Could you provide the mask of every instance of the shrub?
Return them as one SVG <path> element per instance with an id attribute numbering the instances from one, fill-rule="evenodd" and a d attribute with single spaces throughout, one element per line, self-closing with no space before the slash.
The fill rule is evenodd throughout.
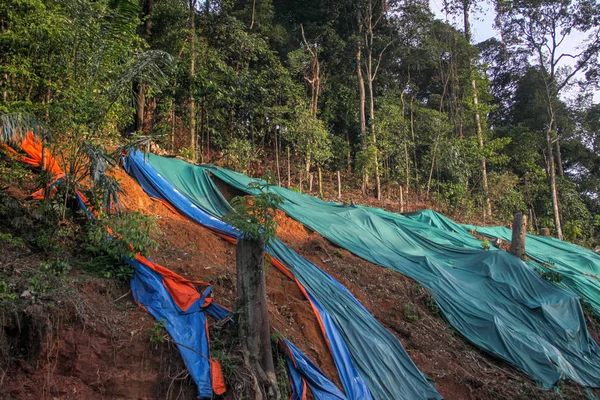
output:
<path id="1" fill-rule="evenodd" d="M 136 212 L 111 215 L 101 220 L 97 220 L 90 223 L 84 239 L 84 248 L 95 256 L 91 261 L 87 263 L 90 268 L 106 277 L 114 277 L 120 279 L 128 279 L 132 273 L 131 268 L 124 262 L 124 258 L 134 259 L 138 251 L 142 256 L 148 256 L 150 251 L 158 247 L 158 243 L 152 239 L 151 234 L 158 231 L 154 218 Z M 112 236 L 107 231 L 107 226 L 112 232 Z"/>

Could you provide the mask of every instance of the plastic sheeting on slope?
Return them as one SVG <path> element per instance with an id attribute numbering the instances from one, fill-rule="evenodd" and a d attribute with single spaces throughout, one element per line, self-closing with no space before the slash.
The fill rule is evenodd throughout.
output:
<path id="1" fill-rule="evenodd" d="M 231 315 L 230 311 L 212 301 L 210 297 L 211 286 L 204 282 L 190 281 L 155 263 L 138 254 L 134 260 L 127 259 L 134 269 L 134 275 L 131 282 L 132 290 L 136 302 L 148 311 L 157 319 L 166 323 L 166 328 L 177 344 L 186 365 L 199 390 L 198 398 L 213 398 L 213 394 L 222 395 L 226 389 L 219 362 L 209 358 L 208 327 L 203 311 L 219 320 Z M 293 399 L 306 400 L 306 381 L 311 387 L 315 385 L 314 391 L 317 395 L 316 400 L 345 400 L 338 390 L 309 359 L 289 342 L 286 340 L 281 342 L 282 346 L 288 349 L 288 360 L 294 368 L 292 376 Z M 20 144 L 29 157 L 22 156 L 11 148 L 1 143 L 3 150 L 10 151 L 11 157 L 35 166 L 42 165 L 42 143 L 30 133 Z M 81 191 L 76 191 L 76 198 L 82 210 L 91 218 L 97 217 L 96 213 L 88 207 L 89 203 Z M 49 152 L 45 155 L 52 167 L 55 181 L 62 178 L 64 174 Z M 199 284 L 207 287 L 201 296 L 193 284 Z"/>
<path id="2" fill-rule="evenodd" d="M 203 310 L 217 318 L 222 318 L 231 312 L 214 303 L 208 296 L 212 288 L 207 283 L 189 281 L 167 269 L 143 257 L 138 253 L 135 260 L 126 259 L 135 270 L 131 283 L 134 298 L 156 318 L 166 322 L 166 328 L 174 339 L 190 372 L 197 385 L 199 399 L 213 398 L 214 394 L 221 395 L 226 391 L 219 361 L 208 359 L 209 349 L 206 319 Z M 54 176 L 48 195 L 53 196 L 56 191 L 55 186 L 58 181 L 64 178 L 65 174 L 47 149 L 43 148 L 41 141 L 30 132 L 18 145 L 28 156 L 24 156 L 7 146 L 4 148 L 12 150 L 11 156 L 19 161 L 35 166 L 40 166 L 45 158 L 45 167 Z M 75 193 L 80 208 L 92 219 L 98 216 L 90 207 L 88 201 L 78 189 Z M 208 286 L 204 294 L 200 295 L 192 284 L 202 284 Z M 41 189 L 30 197 L 43 200 L 45 190 Z M 186 329 L 188 324 L 202 329 Z M 107 234 L 113 235 L 109 227 Z"/>
<path id="3" fill-rule="evenodd" d="M 209 350 L 209 342 L 207 333 L 208 325 L 206 317 L 200 308 L 186 313 L 176 305 L 162 281 L 162 275 L 146 267 L 137 260 L 127 260 L 134 270 L 134 275 L 131 280 L 132 293 L 136 302 L 142 306 L 158 321 L 163 321 L 165 328 L 176 344 L 180 352 L 191 377 L 197 385 L 200 398 L 212 398 L 211 372 L 210 363 L 208 358 Z M 201 298 L 197 300 L 202 305 L 205 299 Z"/>
<path id="4" fill-rule="evenodd" d="M 269 251 L 288 268 L 308 292 L 312 303 L 316 307 L 325 328 L 325 333 L 347 397 L 351 399 L 361 399 L 370 398 L 369 389 L 375 399 L 434 399 L 441 398 L 431 383 L 416 367 L 395 336 L 386 330 L 346 289 L 317 267 L 303 258 L 276 239 L 270 246 Z M 154 184 L 154 192 L 160 191 L 163 196 L 186 215 L 196 211 L 183 203 L 190 202 L 214 215 L 222 215 L 228 211 L 227 203 L 204 170 L 179 160 L 160 157 L 149 154 L 144 156 L 140 153 L 131 153 L 126 160 L 126 166 L 135 175 L 143 175 L 146 182 Z M 207 226 L 214 224 L 217 231 L 225 231 L 223 225 L 205 217 L 195 220 Z M 362 378 L 367 382 L 369 388 L 363 387 Z M 357 367 L 360 375 L 355 372 Z"/>
<path id="5" fill-rule="evenodd" d="M 235 229 L 199 208 L 189 199 L 185 196 L 147 163 L 142 153 L 134 152 L 124 158 L 124 165 L 128 173 L 135 177 L 147 193 L 156 198 L 163 199 L 169 202 L 179 211 L 200 224 L 224 236 L 235 238 L 240 234 Z M 347 350 L 343 343 L 331 349 L 333 358 L 339 373 L 340 378 L 349 399 L 371 399 L 370 392 L 350 361 Z M 214 202 L 204 196 L 201 203 L 205 204 L 211 204 L 214 210 L 220 210 L 224 213 L 228 211 L 226 199 L 222 198 L 220 202 Z M 324 333 L 329 344 L 339 342 L 339 332 L 335 329 L 326 329 Z M 330 320 L 316 300 L 308 299 L 317 313 L 317 317 L 322 321 Z M 204 175 L 199 177 L 199 184 L 207 186 L 217 190 L 210 178 Z M 317 394 L 323 395 L 323 387 L 315 388 Z M 298 390 L 301 386 L 298 381 L 292 386 Z M 335 385 L 331 384 L 331 393 L 335 393 Z M 323 328 L 332 328 L 324 324 Z M 214 198 L 218 198 L 216 191 Z M 293 373 L 292 378 L 296 377 Z"/>
<path id="6" fill-rule="evenodd" d="M 453 327 L 472 343 L 501 358 L 528 374 L 547 389 L 562 378 L 569 378 L 585 386 L 600 387 L 600 350 L 587 331 L 583 314 L 576 296 L 545 281 L 516 257 L 501 251 L 486 251 L 476 248 L 481 242 L 463 235 L 456 235 L 383 210 L 352 205 L 348 206 L 327 202 L 282 188 L 272 186 L 272 191 L 282 196 L 285 200 L 281 207 L 286 213 L 340 246 L 371 262 L 393 269 L 418 281 L 434 296 L 444 316 Z M 214 167 L 204 167 L 219 178 L 242 191 L 253 192 L 248 187 L 251 179 L 243 175 Z"/>
<path id="7" fill-rule="evenodd" d="M 560 285 L 570 290 L 582 298 L 592 306 L 596 314 L 600 316 L 600 256 L 594 252 L 574 244 L 553 238 L 527 234 L 526 243 L 526 254 L 538 263 L 528 261 L 533 267 L 548 271 L 558 272 L 564 277 Z M 466 236 L 471 236 L 469 232 L 474 231 L 483 236 L 491 238 L 498 238 L 507 242 L 512 240 L 512 230 L 502 226 L 493 226 L 483 227 L 472 225 L 461 225 L 432 210 L 424 210 L 416 213 L 407 214 L 407 216 L 438 228 Z"/>

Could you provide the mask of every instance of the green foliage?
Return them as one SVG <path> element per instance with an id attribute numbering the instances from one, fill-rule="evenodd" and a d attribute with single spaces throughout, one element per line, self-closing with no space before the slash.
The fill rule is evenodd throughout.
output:
<path id="1" fill-rule="evenodd" d="M 134 259 L 137 252 L 144 256 L 148 256 L 150 251 L 158 248 L 158 243 L 152 239 L 152 234 L 156 234 L 158 229 L 155 221 L 152 217 L 137 213 L 125 213 L 113 215 L 91 222 L 88 227 L 84 239 L 84 249 L 94 256 L 87 266 L 91 270 L 108 278 L 112 277 L 122 280 L 128 279 L 132 273 L 131 267 L 125 263 L 124 258 Z M 107 230 L 107 226 L 112 230 L 112 237 Z"/>
<path id="2" fill-rule="evenodd" d="M 509 173 L 502 174 L 488 173 L 490 199 L 492 200 L 494 216 L 497 220 L 507 223 L 511 222 L 515 213 L 526 211 L 528 208 L 523 194 L 520 190 L 520 181 L 517 175 Z"/>
<path id="3" fill-rule="evenodd" d="M 433 315 L 439 315 L 441 311 L 437 302 L 433 296 L 431 294 L 427 293 L 425 299 L 426 306 Z"/>
<path id="4" fill-rule="evenodd" d="M 419 316 L 418 314 L 413 312 L 411 308 L 410 304 L 406 303 L 404 305 L 404 316 L 407 320 L 411 322 L 415 322 L 419 320 Z"/>
<path id="5" fill-rule="evenodd" d="M 9 285 L 4 281 L 0 281 L 0 301 L 7 300 L 11 301 L 12 300 L 16 300 L 18 297 L 16 293 L 10 293 L 9 289 Z"/>
<path id="6" fill-rule="evenodd" d="M 248 173 L 252 161 L 259 157 L 259 154 L 251 141 L 244 139 L 234 138 L 229 144 L 225 150 L 225 153 L 228 167 L 234 170 L 244 173 Z"/>
<path id="7" fill-rule="evenodd" d="M 29 288 L 35 295 L 46 294 L 51 292 L 60 287 L 71 269 L 70 264 L 62 261 L 57 261 L 55 262 L 43 262 L 38 265 L 36 271 L 29 277 Z"/>
<path id="8" fill-rule="evenodd" d="M 481 244 L 482 249 L 489 251 L 491 247 L 489 240 L 485 239 L 487 240 L 482 241 Z"/>
<path id="9" fill-rule="evenodd" d="M 536 270 L 541 277 L 546 280 L 553 283 L 558 283 L 562 282 L 564 276 L 560 273 L 555 271 L 549 270 L 544 271 L 538 268 L 536 268 Z"/>
<path id="10" fill-rule="evenodd" d="M 239 196 L 232 199 L 231 204 L 233 208 L 224 218 L 224 221 L 239 229 L 246 238 L 267 244 L 276 237 L 277 224 L 274 219 L 278 205 L 284 200 L 281 197 L 269 191 L 270 184 L 268 178 L 266 180 L 253 182 L 248 185 L 257 194 L 248 198 Z"/>
<path id="11" fill-rule="evenodd" d="M 356 166 L 356 170 L 359 174 L 364 175 L 372 175 L 375 171 L 375 161 L 378 150 L 375 145 L 370 144 L 365 149 L 360 151 L 356 154 L 356 158 L 355 162 Z"/>
<path id="12" fill-rule="evenodd" d="M 2 149 L 0 147 L 0 186 L 7 185 L 16 185 L 21 188 L 23 184 L 30 174 L 29 169 L 24 165 L 20 163 L 12 161 L 6 161 L 1 158 L 2 153 Z"/>
<path id="13" fill-rule="evenodd" d="M 161 344 L 165 342 L 165 328 L 166 320 L 159 320 L 161 321 L 156 321 L 154 325 L 150 328 L 148 330 L 149 337 L 149 341 L 154 344 Z"/>
<path id="14" fill-rule="evenodd" d="M 18 237 L 14 237 L 12 234 L 8 233 L 0 233 L 0 242 L 4 242 L 10 246 L 13 247 L 21 248 L 25 246 L 25 242 L 22 239 Z"/>

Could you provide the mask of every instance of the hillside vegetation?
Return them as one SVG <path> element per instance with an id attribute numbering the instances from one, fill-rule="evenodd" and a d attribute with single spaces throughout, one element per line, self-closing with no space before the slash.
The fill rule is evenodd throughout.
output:
<path id="1" fill-rule="evenodd" d="M 507 223 L 517 210 L 530 215 L 532 230 L 549 227 L 555 235 L 587 245 L 595 245 L 600 223 L 595 216 L 598 209 L 598 136 L 600 110 L 593 94 L 597 84 L 599 5 L 596 1 L 493 2 L 494 15 L 483 15 L 476 1 L 444 1 L 447 15 L 463 22 L 457 26 L 435 19 L 427 1 L 308 1 L 258 0 L 246 1 L 114 0 L 86 1 L 64 0 L 9 0 L 0 5 L 1 90 L 0 111 L 6 118 L 17 116 L 42 128 L 50 144 L 72 154 L 82 149 L 75 143 L 86 141 L 106 147 L 125 138 L 145 136 L 166 151 L 198 162 L 223 164 L 241 171 L 263 175 L 265 162 L 281 184 L 323 195 L 320 183 L 324 174 L 337 186 L 335 173 L 341 170 L 342 200 L 348 190 L 359 188 L 367 198 L 390 198 L 405 211 L 427 198 L 449 214 L 483 222 Z M 500 36 L 476 44 L 471 33 L 471 19 L 483 18 L 496 24 Z"/>

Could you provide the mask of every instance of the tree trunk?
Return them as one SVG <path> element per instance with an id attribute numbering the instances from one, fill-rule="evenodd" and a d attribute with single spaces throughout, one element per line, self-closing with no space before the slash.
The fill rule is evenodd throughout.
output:
<path id="1" fill-rule="evenodd" d="M 313 174 L 309 173 L 308 172 L 309 187 L 308 192 L 311 193 L 312 193 L 313 181 Z"/>
<path id="2" fill-rule="evenodd" d="M 274 138 L 275 140 L 275 144 L 274 142 L 275 147 L 276 167 L 277 172 L 278 186 L 281 186 L 281 178 L 280 169 L 279 156 L 279 152 L 278 137 L 277 130 L 275 130 Z"/>
<path id="3" fill-rule="evenodd" d="M 287 187 L 289 188 L 291 185 L 291 171 L 290 152 L 290 148 L 288 144 L 287 149 Z"/>
<path id="4" fill-rule="evenodd" d="M 491 204 L 489 196 L 489 190 L 487 174 L 486 158 L 482 156 L 480 161 L 481 165 L 482 179 L 482 183 L 484 194 L 484 200 L 485 204 L 484 209 L 484 220 L 487 218 L 491 218 L 492 216 Z M 475 108 L 475 117 L 477 129 L 479 148 L 482 150 L 484 146 L 483 133 L 481 122 L 480 114 L 478 108 L 478 99 L 477 84 L 475 78 L 472 81 L 472 86 L 474 91 L 473 96 L 473 100 Z"/>
<path id="5" fill-rule="evenodd" d="M 137 101 L 135 121 L 135 131 L 143 133 L 144 125 L 145 101 L 145 85 L 143 81 L 140 81 L 137 85 L 137 96 L 138 94 Z"/>
<path id="6" fill-rule="evenodd" d="M 512 236 L 510 249 L 510 253 L 511 253 L 524 260 L 525 254 L 525 245 L 527 230 L 527 217 L 520 213 L 514 215 L 514 220 L 512 226 Z"/>
<path id="7" fill-rule="evenodd" d="M 175 131 L 176 117 L 174 103 L 172 99 L 171 102 L 171 136 L 170 140 L 171 144 L 171 150 L 173 153 L 175 146 Z"/>
<path id="8" fill-rule="evenodd" d="M 362 49 L 362 45 L 359 38 L 357 40 L 357 50 L 356 54 L 357 70 L 357 76 L 359 88 L 359 108 L 360 130 L 361 147 L 363 151 L 367 149 L 366 132 L 366 119 L 365 108 L 366 96 L 363 76 L 361 67 Z M 366 195 L 367 175 L 363 171 L 361 192 Z M 360 29 L 362 32 L 362 23 L 359 11 L 357 18 Z"/>
<path id="9" fill-rule="evenodd" d="M 375 170 L 375 175 L 377 195 L 377 200 L 381 200 L 381 188 L 379 167 L 378 160 L 378 155 L 376 134 L 375 125 L 374 97 L 373 86 L 373 78 L 370 76 L 368 80 L 370 103 L 370 126 L 372 138 L 372 143 L 375 148 L 374 156 Z M 369 62 L 371 62 L 370 57 L 369 58 Z"/>
<path id="10" fill-rule="evenodd" d="M 538 235 L 541 236 L 550 236 L 550 229 L 548 228 L 541 228 L 540 230 L 539 228 Z"/>
<path id="11" fill-rule="evenodd" d="M 322 180 L 322 171 L 320 165 L 318 168 L 318 178 L 319 190 L 319 194 L 321 198 L 323 197 Z"/>
<path id="12" fill-rule="evenodd" d="M 403 188 L 402 185 L 399 185 L 399 212 L 402 213 L 404 212 L 403 192 Z"/>
<path id="13" fill-rule="evenodd" d="M 337 172 L 337 177 L 338 195 L 338 199 L 341 199 L 342 197 L 341 180 L 341 175 L 339 169 Z"/>
<path id="14" fill-rule="evenodd" d="M 413 155 L 414 163 L 415 181 L 416 187 L 417 199 L 419 199 L 420 192 L 419 183 L 418 166 L 416 148 L 415 134 L 414 123 L 414 112 L 413 107 L 414 101 L 414 97 L 412 95 L 410 103 L 410 127 L 411 135 L 413 143 Z"/>
<path id="15" fill-rule="evenodd" d="M 196 55 L 195 44 L 196 40 L 195 17 L 195 12 L 196 0 L 189 0 L 190 12 L 190 66 L 189 73 L 190 77 L 189 100 L 189 125 L 190 147 L 193 160 L 196 160 L 196 124 L 194 91 L 195 71 L 195 59 Z"/>
<path id="16" fill-rule="evenodd" d="M 563 167 L 561 150 L 559 137 L 556 140 L 556 148 L 557 162 L 559 174 L 561 178 L 564 177 L 564 171 Z"/>
<path id="17" fill-rule="evenodd" d="M 238 316 L 238 331 L 246 366 L 252 371 L 254 380 L 256 395 L 255 399 L 280 398 L 272 355 L 270 333 L 264 265 L 264 247 L 263 242 L 239 238 L 236 247 L 237 304 Z"/>
<path id="18" fill-rule="evenodd" d="M 556 236 L 559 240 L 563 240 L 563 236 L 560 216 L 556 182 L 556 175 L 552 145 L 552 136 L 554 121 L 553 111 L 551 111 L 550 123 L 546 133 L 547 145 L 547 166 L 549 182 L 549 186 L 551 193 Z"/>

